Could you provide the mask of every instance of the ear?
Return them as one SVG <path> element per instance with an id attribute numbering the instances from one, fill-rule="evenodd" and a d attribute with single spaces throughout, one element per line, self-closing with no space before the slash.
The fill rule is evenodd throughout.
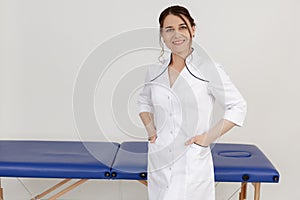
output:
<path id="1" fill-rule="evenodd" d="M 164 44 L 165 42 L 165 41 L 163 37 L 161 35 L 160 42 L 161 40 Z"/>
<path id="2" fill-rule="evenodd" d="M 195 34 L 196 26 L 194 26 L 190 27 L 192 28 L 192 35 L 194 38 Z"/>

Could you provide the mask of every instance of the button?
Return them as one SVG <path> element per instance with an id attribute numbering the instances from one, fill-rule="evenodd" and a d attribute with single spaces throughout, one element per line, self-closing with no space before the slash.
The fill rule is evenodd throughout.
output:
<path id="1" fill-rule="evenodd" d="M 248 174 L 244 174 L 242 177 L 242 178 L 244 181 L 248 181 L 249 179 L 249 175 Z"/>
<path id="2" fill-rule="evenodd" d="M 172 113 L 168 114 L 171 116 L 172 116 Z"/>
<path id="3" fill-rule="evenodd" d="M 169 170 L 173 169 L 171 168 L 170 166 Z"/>
<path id="4" fill-rule="evenodd" d="M 170 150 L 169 148 L 169 152 L 172 152 L 171 148 Z"/>
<path id="5" fill-rule="evenodd" d="M 140 177 L 144 179 L 145 178 L 147 178 L 147 173 L 145 171 L 144 173 L 140 173 Z"/>
<path id="6" fill-rule="evenodd" d="M 116 172 L 112 172 L 111 175 L 112 177 L 116 177 L 117 176 Z"/>
<path id="7" fill-rule="evenodd" d="M 170 134 L 173 134 L 173 131 L 170 131 Z"/>

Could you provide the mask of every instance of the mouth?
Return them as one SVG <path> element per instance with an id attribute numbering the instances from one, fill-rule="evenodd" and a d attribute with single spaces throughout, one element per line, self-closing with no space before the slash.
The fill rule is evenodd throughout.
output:
<path id="1" fill-rule="evenodd" d="M 184 38 L 183 40 L 177 40 L 172 42 L 172 44 L 176 45 L 180 45 L 184 43 L 185 42 Z"/>

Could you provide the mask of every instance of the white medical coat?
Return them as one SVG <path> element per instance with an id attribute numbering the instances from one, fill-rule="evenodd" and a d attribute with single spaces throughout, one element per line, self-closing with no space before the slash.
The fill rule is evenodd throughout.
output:
<path id="1" fill-rule="evenodd" d="M 203 58 L 194 50 L 186 59 L 186 65 L 171 88 L 170 85 L 168 71 L 171 55 L 163 64 L 151 65 L 147 71 L 145 84 L 138 98 L 139 112 L 149 112 L 154 114 L 154 123 L 156 127 L 157 138 L 155 143 L 148 143 L 148 192 L 149 200 L 215 200 L 214 181 L 214 174 L 213 165 L 210 147 L 202 147 L 196 144 L 189 145 L 185 145 L 186 141 L 196 135 L 201 134 L 209 130 L 211 124 L 214 101 L 218 101 L 224 110 L 223 118 L 233 122 L 239 126 L 243 124 L 246 112 L 246 102 L 233 84 L 220 65 L 211 62 Z"/>

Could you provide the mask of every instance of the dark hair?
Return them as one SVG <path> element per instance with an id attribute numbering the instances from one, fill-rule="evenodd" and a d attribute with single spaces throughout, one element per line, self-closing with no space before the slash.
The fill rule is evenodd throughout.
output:
<path id="1" fill-rule="evenodd" d="M 188 10 L 184 7 L 177 5 L 174 6 L 171 6 L 162 11 L 159 17 L 160 33 L 161 35 L 161 29 L 163 28 L 163 24 L 166 17 L 171 14 L 177 16 L 183 20 L 185 24 L 189 25 L 183 17 L 184 15 L 188 20 L 189 22 L 192 27 L 196 25 L 193 18 L 191 16 Z M 160 57 L 162 57 L 162 56 L 164 52 L 163 44 L 160 36 L 160 45 L 162 49 L 162 52 Z M 189 33 L 191 38 L 192 38 L 192 34 L 190 28 L 188 28 Z"/>

